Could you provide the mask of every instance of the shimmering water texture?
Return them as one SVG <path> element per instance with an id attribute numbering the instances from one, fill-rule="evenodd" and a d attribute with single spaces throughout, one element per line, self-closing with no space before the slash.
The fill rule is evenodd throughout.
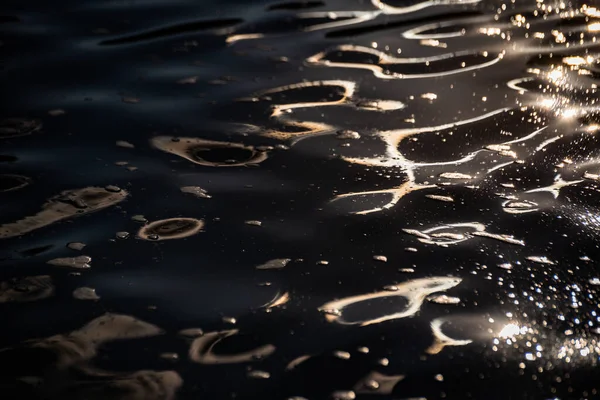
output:
<path id="1" fill-rule="evenodd" d="M 600 398 L 600 250 L 600 108 L 597 101 L 600 78 L 600 4 L 590 0 L 353 0 L 219 1 L 165 0 L 48 2 L 9 0 L 0 13 L 0 71 L 3 105 L 0 117 L 0 303 L 3 325 L 0 348 L 0 399 L 157 399 L 278 399 L 285 400 L 420 399 L 563 400 Z"/>

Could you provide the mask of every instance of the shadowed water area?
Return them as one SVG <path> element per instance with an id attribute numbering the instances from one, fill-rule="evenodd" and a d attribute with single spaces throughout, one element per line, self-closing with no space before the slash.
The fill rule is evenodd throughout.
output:
<path id="1" fill-rule="evenodd" d="M 511 0 L 326 0 L 322 1 L 66 0 L 58 2 L 7 0 L 0 7 L 0 266 L 0 399 L 157 399 L 279 399 L 283 400 L 422 399 L 600 399 L 600 136 L 600 5 L 593 1 Z"/>

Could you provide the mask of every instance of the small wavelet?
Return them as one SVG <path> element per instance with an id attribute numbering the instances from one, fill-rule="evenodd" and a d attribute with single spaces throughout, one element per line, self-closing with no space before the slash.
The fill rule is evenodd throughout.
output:
<path id="1" fill-rule="evenodd" d="M 0 139 L 17 137 L 29 135 L 42 129 L 43 124 L 42 124 L 41 120 L 36 119 L 16 118 L 8 118 L 0 120 Z"/>
<path id="2" fill-rule="evenodd" d="M 281 19 L 268 16 L 264 19 L 253 23 L 246 27 L 242 26 L 225 39 L 228 44 L 232 44 L 241 41 L 267 38 L 278 35 L 284 35 L 292 33 L 307 32 L 311 32 L 344 26 L 357 24 L 377 17 L 381 11 L 305 11 L 287 17 L 284 24 L 281 23 Z"/>
<path id="3" fill-rule="evenodd" d="M 481 16 L 481 12 L 474 10 L 470 11 L 464 10 L 466 11 L 454 11 L 442 14 L 437 14 L 429 16 L 425 16 L 408 20 L 392 21 L 386 21 L 380 24 L 367 26 L 361 26 L 350 28 L 335 30 L 331 30 L 324 35 L 329 38 L 350 38 L 355 36 L 364 35 L 385 31 L 397 28 L 404 28 L 410 26 L 421 24 L 427 24 L 434 21 L 437 24 L 445 24 L 439 21 L 448 21 L 447 24 L 456 24 L 457 19 L 476 17 Z M 412 30 L 408 30 L 408 36 Z M 416 28 L 417 32 L 422 29 Z"/>
<path id="4" fill-rule="evenodd" d="M 487 232 L 484 224 L 474 222 L 468 223 L 457 223 L 437 226 L 423 230 L 411 229 L 403 229 L 404 232 L 417 237 L 417 240 L 423 243 L 436 245 L 444 247 L 459 244 L 475 237 L 483 237 L 498 240 L 510 244 L 524 246 L 525 244 L 523 240 L 517 239 L 510 235 Z"/>
<path id="5" fill-rule="evenodd" d="M 38 276 L 29 276 L 21 278 L 14 278 L 8 281 L 0 282 L 0 303 L 15 302 L 28 302 L 42 300 L 53 296 L 55 292 L 55 287 L 51 277 L 47 275 L 40 275 Z"/>
<path id="6" fill-rule="evenodd" d="M 267 159 L 268 151 L 259 150 L 254 147 L 238 143 L 215 141 L 196 138 L 177 138 L 166 136 L 160 136 L 152 139 L 153 146 L 165 152 L 177 155 L 199 165 L 214 167 L 235 167 L 258 164 Z"/>
<path id="7" fill-rule="evenodd" d="M 92 260 L 92 258 L 88 256 L 82 255 L 83 256 L 71 257 L 65 257 L 53 259 L 47 262 L 49 264 L 55 266 L 71 268 L 82 269 L 87 269 L 91 268 L 90 264 Z"/>
<path id="8" fill-rule="evenodd" d="M 371 0 L 372 4 L 383 11 L 386 15 L 401 14 L 406 14 L 415 12 L 429 7 L 436 6 L 466 5 L 479 3 L 482 0 L 412 0 L 408 1 L 390 0 Z"/>
<path id="9" fill-rule="evenodd" d="M 9 192 L 19 190 L 31 184 L 31 179 L 27 177 L 21 175 L 11 174 L 2 174 L 0 177 L 0 193 L 5 192 Z"/>
<path id="10" fill-rule="evenodd" d="M 208 30 L 215 30 L 232 27 L 243 22 L 243 19 L 233 18 L 228 19 L 210 20 L 188 22 L 156 29 L 150 30 L 136 34 L 119 37 L 113 39 L 109 39 L 101 41 L 100 44 L 105 46 L 114 45 L 119 45 L 146 41 L 160 39 L 167 37 L 186 34 Z"/>
<path id="11" fill-rule="evenodd" d="M 262 264 L 257 266 L 256 269 L 262 270 L 275 269 L 281 269 L 285 267 L 291 260 L 292 259 L 286 258 L 282 258 L 280 259 L 276 259 L 270 260 Z"/>
<path id="12" fill-rule="evenodd" d="M 73 292 L 73 296 L 75 299 L 82 300 L 90 300 L 95 301 L 100 299 L 100 296 L 95 292 L 97 291 L 93 288 L 87 287 L 82 287 L 75 289 Z"/>
<path id="13" fill-rule="evenodd" d="M 186 186 L 180 188 L 181 192 L 191 194 L 195 196 L 195 197 L 208 199 L 212 198 L 212 196 L 208 194 L 206 190 L 198 186 Z"/>
<path id="14" fill-rule="evenodd" d="M 493 54 L 486 51 L 481 52 L 465 51 L 444 54 L 427 57 L 401 58 L 372 48 L 348 44 L 338 46 L 310 57 L 305 61 L 310 65 L 339 68 L 361 69 L 370 70 L 378 79 L 409 79 L 445 76 L 474 70 L 490 66 L 500 61 L 504 57 L 502 53 Z"/>
<path id="15" fill-rule="evenodd" d="M 353 389 L 358 394 L 369 394 L 388 395 L 392 393 L 397 383 L 405 379 L 405 375 L 387 375 L 376 371 L 372 371 L 357 382 Z"/>
<path id="16" fill-rule="evenodd" d="M 284 10 L 299 10 L 304 9 L 315 8 L 325 6 L 325 2 L 312 0 L 307 0 L 305 1 L 294 1 L 284 2 L 272 4 L 267 7 L 267 10 L 271 11 Z"/>
<path id="17" fill-rule="evenodd" d="M 286 292 L 282 293 L 278 293 L 271 301 L 261 307 L 264 308 L 268 311 L 272 310 L 273 308 L 282 306 L 289 302 L 291 298 L 289 292 Z"/>
<path id="18" fill-rule="evenodd" d="M 597 243 L 600 236 L 600 42 L 600 11 L 594 1 L 520 0 L 499 2 L 491 0 L 278 0 L 197 4 L 188 0 L 139 0 L 135 2 L 78 3 L 72 12 L 54 12 L 53 5 L 32 5 L 30 10 L 0 17 L 6 32 L 0 44 L 6 110 L 0 119 L 2 219 L 0 237 L 8 247 L 1 252 L 0 304 L 9 322 L 0 361 L 8 372 L 0 381 L 4 393 L 19 392 L 22 398 L 157 400 L 197 398 L 397 398 L 408 399 L 519 398 L 595 398 L 599 350 Z M 106 308 L 137 315 L 104 314 Z"/>
<path id="19" fill-rule="evenodd" d="M 32 231 L 62 220 L 94 212 L 114 205 L 122 201 L 128 196 L 128 192 L 124 190 L 119 190 L 118 192 L 110 191 L 104 188 L 96 187 L 88 187 L 86 188 L 64 191 L 60 194 L 50 199 L 42 206 L 42 210 L 33 216 L 29 216 L 15 222 L 0 225 L 0 239 L 9 238 L 22 235 Z"/>

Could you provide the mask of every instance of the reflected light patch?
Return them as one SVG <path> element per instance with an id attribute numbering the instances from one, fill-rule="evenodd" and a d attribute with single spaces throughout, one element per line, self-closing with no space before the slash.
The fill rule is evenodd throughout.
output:
<path id="1" fill-rule="evenodd" d="M 542 107 L 550 109 L 553 108 L 556 102 L 554 99 L 550 98 L 545 98 L 547 99 L 542 99 L 539 104 Z"/>
<path id="2" fill-rule="evenodd" d="M 562 117 L 567 118 L 572 118 L 578 115 L 579 113 L 580 112 L 576 109 L 570 108 L 572 109 L 567 109 L 562 112 L 561 115 Z"/>
<path id="3" fill-rule="evenodd" d="M 593 124 L 595 125 L 590 125 L 586 127 L 585 128 L 586 131 L 591 133 L 594 132 L 598 131 L 600 129 L 600 125 Z"/>
<path id="4" fill-rule="evenodd" d="M 590 23 L 592 24 L 588 25 L 588 31 L 591 32 L 599 32 L 600 30 L 600 22 L 596 22 L 594 23 Z"/>
<path id="5" fill-rule="evenodd" d="M 583 65 L 588 64 L 594 61 L 593 57 L 589 57 L 585 58 L 580 56 L 570 56 L 572 57 L 567 57 L 563 58 L 563 63 L 568 65 L 571 66 L 579 66 Z"/>
<path id="6" fill-rule="evenodd" d="M 520 327 L 516 324 L 511 323 L 504 326 L 502 330 L 498 333 L 498 336 L 502 338 L 513 338 L 521 334 L 524 329 L 525 333 L 527 329 L 523 327 L 524 328 Z"/>
<path id="7" fill-rule="evenodd" d="M 555 69 L 548 73 L 548 78 L 553 81 L 556 82 L 563 78 L 564 76 L 563 71 L 560 69 Z"/>

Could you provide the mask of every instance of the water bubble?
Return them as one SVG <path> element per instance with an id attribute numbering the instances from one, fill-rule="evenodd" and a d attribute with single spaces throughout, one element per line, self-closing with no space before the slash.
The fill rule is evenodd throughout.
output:
<path id="1" fill-rule="evenodd" d="M 171 218 L 152 222 L 144 226 L 139 230 L 138 235 L 140 238 L 150 240 L 161 240 L 182 239 L 196 234 L 200 232 L 204 225 L 204 221 L 192 218 Z"/>

